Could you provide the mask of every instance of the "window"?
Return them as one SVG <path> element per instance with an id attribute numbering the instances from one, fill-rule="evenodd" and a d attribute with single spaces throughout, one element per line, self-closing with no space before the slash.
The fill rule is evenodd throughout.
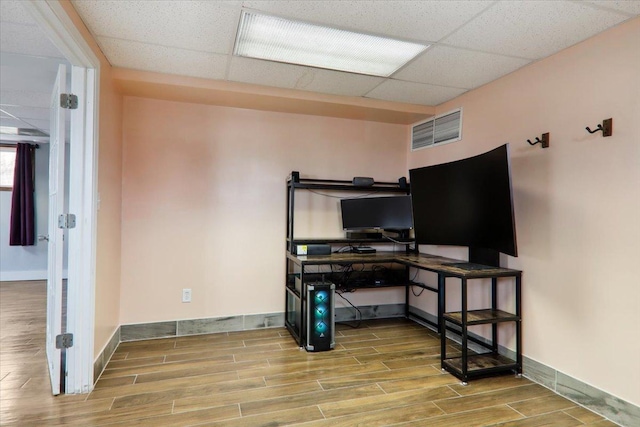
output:
<path id="1" fill-rule="evenodd" d="M 14 173 L 16 154 L 16 145 L 0 144 L 0 190 L 8 191 L 12 190 L 14 178 Z"/>

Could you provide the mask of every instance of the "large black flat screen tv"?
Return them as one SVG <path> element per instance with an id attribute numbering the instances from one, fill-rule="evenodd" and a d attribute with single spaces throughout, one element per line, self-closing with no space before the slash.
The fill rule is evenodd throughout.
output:
<path id="1" fill-rule="evenodd" d="M 412 215 L 412 209 L 411 196 L 375 197 L 341 199 L 341 208 L 343 228 L 349 230 L 383 229 L 390 230 L 407 230 L 413 228 Z"/>
<path id="2" fill-rule="evenodd" d="M 509 156 L 509 145 L 505 145 L 480 155 L 462 160 L 410 170 L 411 191 L 413 203 L 414 230 L 416 242 L 420 244 L 467 246 L 470 248 L 470 262 L 472 250 L 489 250 L 517 256 L 516 232 L 514 215 Z"/>

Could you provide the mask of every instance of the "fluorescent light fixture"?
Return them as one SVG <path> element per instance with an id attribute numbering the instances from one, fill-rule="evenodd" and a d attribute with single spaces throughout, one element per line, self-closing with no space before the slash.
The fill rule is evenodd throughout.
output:
<path id="1" fill-rule="evenodd" d="M 356 73 L 385 77 L 389 76 L 430 46 L 426 45 L 383 37 L 365 34 L 291 20 L 279 17 L 258 14 L 253 12 L 243 11 L 234 48 L 234 55 Z"/>

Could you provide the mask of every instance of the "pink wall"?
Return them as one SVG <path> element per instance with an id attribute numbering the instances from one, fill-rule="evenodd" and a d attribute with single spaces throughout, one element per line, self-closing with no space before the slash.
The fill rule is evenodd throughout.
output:
<path id="1" fill-rule="evenodd" d="M 505 259 L 506 265 L 523 269 L 524 354 L 529 357 L 635 404 L 640 404 L 640 376 L 638 327 L 640 323 L 640 287 L 635 269 L 640 255 L 640 19 L 636 19 L 437 107 L 438 114 L 463 106 L 463 141 L 409 153 L 409 168 L 445 162 L 480 153 L 510 141 L 519 257 Z M 586 133 L 585 126 L 594 127 L 608 117 L 613 117 L 613 136 L 606 138 Z M 550 131 L 551 148 L 530 147 L 525 141 Z M 449 249 L 451 255 L 464 256 L 466 251 Z M 418 299 L 417 304 L 433 309 L 426 301 Z M 428 248 L 435 252 L 443 248 Z"/>
<path id="2" fill-rule="evenodd" d="M 284 311 L 284 264 L 286 225 L 286 178 L 292 170 L 299 170 L 303 176 L 333 179 L 350 179 L 354 176 L 372 176 L 379 180 L 396 180 L 406 172 L 407 126 L 344 119 L 125 97 L 123 114 L 124 118 L 122 238 L 121 324 Z M 341 233 L 336 199 L 315 195 L 302 199 L 297 236 L 318 232 Z M 181 303 L 181 288 L 192 288 L 193 303 Z M 318 220 L 313 222 L 303 219 L 310 209 Z"/>

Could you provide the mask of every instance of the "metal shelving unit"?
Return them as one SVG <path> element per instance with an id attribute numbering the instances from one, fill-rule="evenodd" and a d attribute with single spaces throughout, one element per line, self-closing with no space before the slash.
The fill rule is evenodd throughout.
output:
<path id="1" fill-rule="evenodd" d="M 286 262 L 285 311 L 285 326 L 296 340 L 301 347 L 306 346 L 305 325 L 305 299 L 307 282 L 316 278 L 305 270 L 306 265 L 336 264 L 336 259 L 319 262 L 302 261 L 294 255 L 294 247 L 299 244 L 392 244 L 391 240 L 381 239 L 309 238 L 294 238 L 295 210 L 295 195 L 297 190 L 314 190 L 368 193 L 410 194 L 409 184 L 402 185 L 398 182 L 375 182 L 370 186 L 359 186 L 353 185 L 352 181 L 315 179 L 301 178 L 299 172 L 293 171 L 287 181 L 287 228 L 286 249 L 287 253 Z M 380 255 L 373 261 L 361 256 L 349 261 L 368 264 L 385 263 L 393 263 L 393 258 L 385 260 Z M 408 282 L 408 267 L 398 265 L 406 271 L 407 283 L 372 286 L 366 285 L 357 286 L 359 288 L 377 288 L 397 286 L 405 286 Z M 406 250 L 408 251 L 411 242 L 406 242 Z"/>
<path id="2" fill-rule="evenodd" d="M 468 280 L 474 277 L 461 277 L 461 310 L 454 312 L 444 312 L 440 330 L 441 336 L 441 366 L 465 383 L 472 378 L 486 376 L 511 371 L 519 375 L 522 371 L 521 306 L 521 272 L 516 270 L 507 270 L 498 275 L 491 277 L 491 308 L 476 310 L 467 310 L 467 302 Z M 497 287 L 499 278 L 512 278 L 515 286 L 515 314 L 498 308 Z M 514 359 L 500 353 L 498 341 L 498 325 L 507 323 L 515 323 L 516 350 Z M 448 323 L 457 326 L 461 340 L 461 355 L 453 357 L 447 355 L 447 331 L 454 329 L 449 327 Z M 478 325 L 491 325 L 491 339 L 487 342 L 470 337 L 468 327 Z M 469 340 L 482 347 L 485 352 L 477 353 L 470 353 Z M 446 308 L 446 293 L 443 285 L 441 299 Z"/>

